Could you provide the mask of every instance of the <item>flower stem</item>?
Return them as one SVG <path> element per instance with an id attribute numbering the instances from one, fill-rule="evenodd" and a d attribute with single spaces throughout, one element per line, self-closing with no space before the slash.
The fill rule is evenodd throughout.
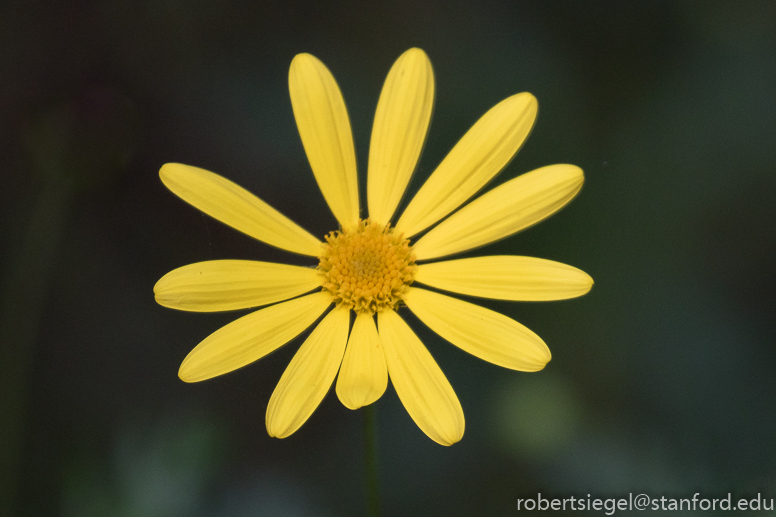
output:
<path id="1" fill-rule="evenodd" d="M 41 319 L 47 300 L 46 296 L 59 249 L 66 230 L 67 218 L 72 199 L 73 187 L 59 175 L 43 176 L 43 187 L 32 207 L 26 229 L 17 247 L 3 248 L 3 252 L 9 251 L 7 265 L 0 273 L 0 365 L 0 428 L 0 515 L 7 516 L 17 515 L 15 507 L 20 495 L 20 472 L 24 470 L 23 457 L 24 446 L 29 442 L 27 433 L 31 424 L 28 420 L 30 381 L 38 333 L 45 325 Z"/>
<path id="2" fill-rule="evenodd" d="M 379 488 L 377 470 L 376 439 L 376 430 L 374 404 L 370 404 L 364 408 L 364 435 L 365 457 L 365 468 L 368 514 L 371 517 L 380 517 Z"/>

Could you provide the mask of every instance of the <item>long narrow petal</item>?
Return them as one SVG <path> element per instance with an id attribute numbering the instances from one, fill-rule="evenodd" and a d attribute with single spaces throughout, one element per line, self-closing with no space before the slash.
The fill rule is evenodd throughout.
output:
<path id="1" fill-rule="evenodd" d="M 270 399 L 266 415 L 266 426 L 270 436 L 284 438 L 295 432 L 311 415 L 323 399 L 332 384 L 342 361 L 348 337 L 349 317 L 349 309 L 336 308 L 325 317 L 299 349 L 282 376 Z"/>
<path id="2" fill-rule="evenodd" d="M 372 315 L 363 312 L 358 314 L 351 332 L 336 384 L 336 392 L 341 402 L 348 408 L 354 410 L 372 403 L 381 397 L 387 387 L 388 373 L 384 352 Z"/>
<path id="3" fill-rule="evenodd" d="M 315 269 L 283 264 L 242 260 L 216 260 L 187 265 L 174 270 L 162 277 L 154 287 L 155 299 L 160 305 L 174 309 L 198 312 L 226 311 L 261 306 L 289 299 L 310 291 L 321 285 L 321 281 Z"/>
<path id="4" fill-rule="evenodd" d="M 174 193 L 188 203 L 214 218 L 250 236 L 276 247 L 304 255 L 318 256 L 321 251 L 321 242 L 305 230 L 266 203 L 236 184 L 218 175 L 200 168 L 174 163 L 167 163 L 160 169 L 161 181 Z"/>
<path id="5" fill-rule="evenodd" d="M 501 314 L 467 302 L 419 288 L 410 288 L 404 299 L 411 311 L 430 328 L 448 341 L 467 352 L 493 364 L 520 371 L 537 371 L 542 369 L 551 358 L 550 351 L 541 338 L 519 323 Z"/>
<path id="6" fill-rule="evenodd" d="M 343 227 L 352 227 L 357 224 L 359 213 L 356 161 L 351 128 L 344 100 L 333 76 L 322 62 L 310 54 L 298 54 L 292 61 L 289 74 L 289 90 L 296 123 L 311 167 L 322 193 L 334 215 Z"/>
<path id="7" fill-rule="evenodd" d="M 593 285 L 593 279 L 583 271 L 568 265 L 544 259 L 520 256 L 484 256 L 419 265 L 415 277 L 415 281 L 437 288 L 462 294 L 487 298 L 518 301 L 540 301 L 559 300 L 577 297 L 587 293 Z"/>
<path id="8" fill-rule="evenodd" d="M 463 437 L 465 426 L 463 411 L 459 401 L 445 376 L 426 348 L 401 317 L 391 310 L 378 313 L 379 336 L 384 347 L 390 378 L 399 397 L 412 419 L 427 436 L 439 444 L 447 446 L 457 442 Z"/>
<path id="9" fill-rule="evenodd" d="M 246 315 L 223 327 L 209 336 L 193 349 L 184 360 L 179 371 L 179 377 L 186 382 L 199 382 L 229 372 L 253 362 L 268 354 L 288 342 L 309 327 L 326 309 L 331 303 L 331 296 L 327 293 L 319 292 L 271 306 Z"/>
<path id="10" fill-rule="evenodd" d="M 538 107 L 536 99 L 529 93 L 520 93 L 504 100 L 492 108 L 475 123 L 450 152 L 412 200 L 396 225 L 397 231 L 404 232 L 405 237 L 410 237 L 429 227 L 457 208 L 482 188 L 500 171 L 508 164 L 527 137 L 535 121 Z"/>
<path id="11" fill-rule="evenodd" d="M 413 248 L 418 260 L 425 260 L 452 254 L 481 246 L 513 234 L 546 218 L 572 200 L 582 187 L 583 179 L 582 170 L 574 165 L 560 164 L 541 168 L 524 174 L 497 187 L 483 195 L 444 221 L 421 238 Z"/>
<path id="12" fill-rule="evenodd" d="M 387 224 L 395 212 L 415 168 L 424 143 L 431 117 L 434 99 L 434 76 L 430 61 L 422 49 L 412 48 L 401 55 L 389 72 L 378 103 L 371 138 L 368 171 L 367 196 L 370 219 L 381 224 Z"/>

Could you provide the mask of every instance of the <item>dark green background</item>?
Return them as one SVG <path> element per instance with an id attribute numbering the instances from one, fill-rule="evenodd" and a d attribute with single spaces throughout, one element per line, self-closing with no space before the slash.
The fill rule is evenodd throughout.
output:
<path id="1" fill-rule="evenodd" d="M 711 1 L 339 2 L 85 1 L 9 0 L 0 7 L 0 217 L 2 317 L 0 321 L 0 488 L 0 514 L 26 516 L 335 516 L 364 514 L 361 413 L 344 409 L 332 391 L 301 430 L 284 441 L 269 438 L 263 425 L 267 401 L 302 337 L 247 368 L 201 384 L 187 385 L 177 379 L 178 364 L 195 344 L 239 314 L 191 314 L 163 309 L 153 301 L 152 286 L 164 273 L 194 261 L 229 258 L 311 263 L 252 240 L 191 208 L 162 187 L 157 171 L 164 162 L 183 162 L 218 172 L 250 190 L 320 237 L 337 226 L 314 182 L 295 126 L 287 90 L 288 66 L 295 53 L 310 52 L 326 63 L 337 79 L 349 108 L 363 189 L 372 118 L 383 80 L 395 58 L 412 45 L 425 49 L 434 65 L 438 93 L 430 136 L 409 192 L 414 192 L 466 130 L 489 108 L 513 93 L 530 90 L 539 100 L 541 114 L 527 143 L 492 186 L 543 165 L 571 162 L 585 169 L 586 185 L 571 205 L 541 224 L 481 251 L 544 257 L 577 266 L 595 278 L 593 292 L 578 300 L 544 303 L 484 302 L 535 330 L 550 346 L 554 358 L 542 373 L 506 371 L 467 355 L 408 318 L 447 375 L 462 402 L 468 425 L 463 441 L 447 449 L 432 442 L 410 420 L 391 387 L 377 404 L 380 473 L 384 515 L 515 515 L 518 497 L 654 495 L 724 497 L 776 493 L 776 165 L 776 3 Z"/>

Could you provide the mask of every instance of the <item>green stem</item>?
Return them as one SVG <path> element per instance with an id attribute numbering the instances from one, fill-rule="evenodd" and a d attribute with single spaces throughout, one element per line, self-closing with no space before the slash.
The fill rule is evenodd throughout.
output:
<path id="1" fill-rule="evenodd" d="M 368 515 L 371 517 L 380 517 L 379 488 L 377 470 L 376 437 L 376 430 L 374 404 L 370 404 L 364 408 L 364 432 L 366 489 L 367 493 Z"/>
<path id="2" fill-rule="evenodd" d="M 9 251 L 8 265 L 0 274 L 0 365 L 0 463 L 0 516 L 17 516 L 20 472 L 24 466 L 22 453 L 26 441 L 29 382 L 33 356 L 50 279 L 65 228 L 67 215 L 73 191 L 69 183 L 60 177 L 53 175 L 44 179 L 44 185 L 32 207 L 29 221 L 18 246 L 4 249 Z"/>

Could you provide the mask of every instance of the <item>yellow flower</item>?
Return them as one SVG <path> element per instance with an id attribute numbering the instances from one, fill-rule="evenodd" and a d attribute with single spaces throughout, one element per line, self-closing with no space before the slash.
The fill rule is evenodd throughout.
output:
<path id="1" fill-rule="evenodd" d="M 584 174 L 578 167 L 566 164 L 543 167 L 506 182 L 447 217 L 480 190 L 509 162 L 529 133 L 537 113 L 537 100 L 527 92 L 509 97 L 488 111 L 458 142 L 391 226 L 391 221 L 417 163 L 427 133 L 434 97 L 434 75 L 425 52 L 414 47 L 403 54 L 390 70 L 378 103 L 370 145 L 367 187 L 368 218 L 361 219 L 354 148 L 345 102 L 330 71 L 314 56 L 302 53 L 293 59 L 289 74 L 290 94 L 297 126 L 316 181 L 341 228 L 320 240 L 247 191 L 215 173 L 180 164 L 165 164 L 159 173 L 164 184 L 185 201 L 222 222 L 272 246 L 319 259 L 317 269 L 273 263 L 236 260 L 218 260 L 187 265 L 165 275 L 154 287 L 157 302 L 164 306 L 187 311 L 222 311 L 271 305 L 240 318 L 210 335 L 187 355 L 178 374 L 186 382 L 197 382 L 227 373 L 259 359 L 299 335 L 334 305 L 300 347 L 271 396 L 265 420 L 269 435 L 282 438 L 294 433 L 313 413 L 338 375 L 335 392 L 346 407 L 355 409 L 375 402 L 385 391 L 389 377 L 405 408 L 422 431 L 439 444 L 450 445 L 463 438 L 464 414 L 453 389 L 424 345 L 396 311 L 405 305 L 432 330 L 461 349 L 496 365 L 523 371 L 540 371 L 552 356 L 540 337 L 514 320 L 483 307 L 416 286 L 420 284 L 465 295 L 504 300 L 555 300 L 577 297 L 591 290 L 592 278 L 576 268 L 548 260 L 518 256 L 489 256 L 429 262 L 499 240 L 543 220 L 569 202 L 581 189 Z M 418 240 L 414 237 L 442 220 Z M 350 330 L 350 311 L 356 314 Z"/>

